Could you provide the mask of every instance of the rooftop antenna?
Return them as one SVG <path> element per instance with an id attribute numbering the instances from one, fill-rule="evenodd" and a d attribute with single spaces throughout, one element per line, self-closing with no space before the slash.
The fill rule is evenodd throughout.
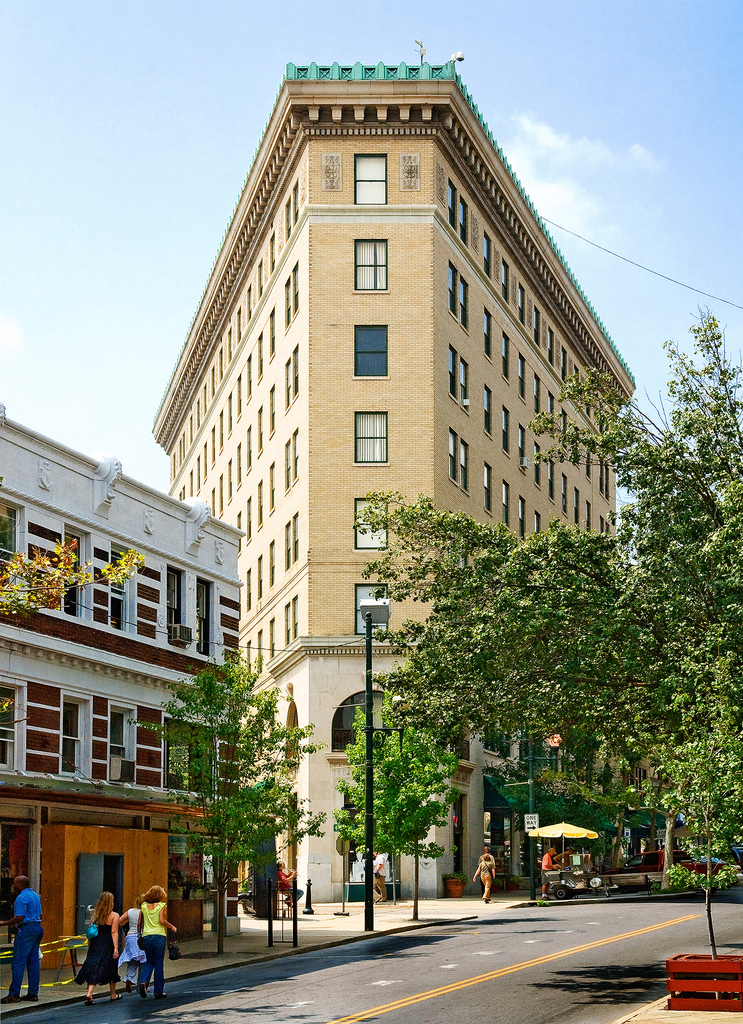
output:
<path id="1" fill-rule="evenodd" d="M 420 60 L 422 66 L 424 62 L 424 57 L 426 53 L 426 50 L 423 42 L 418 40 L 413 40 L 419 48 Z"/>

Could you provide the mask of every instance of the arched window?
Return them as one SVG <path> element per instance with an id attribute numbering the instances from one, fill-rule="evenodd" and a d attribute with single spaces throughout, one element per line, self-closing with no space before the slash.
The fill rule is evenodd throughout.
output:
<path id="1" fill-rule="evenodd" d="M 289 706 L 287 714 L 286 725 L 286 729 L 297 728 L 299 724 L 296 703 L 292 700 Z"/>
<path id="2" fill-rule="evenodd" d="M 335 711 L 332 724 L 332 751 L 344 751 L 348 745 L 354 741 L 353 723 L 358 708 L 364 708 L 365 692 L 361 691 L 346 699 Z M 381 727 L 381 711 L 383 696 L 382 691 L 374 691 L 373 696 L 373 719 L 375 727 Z"/>

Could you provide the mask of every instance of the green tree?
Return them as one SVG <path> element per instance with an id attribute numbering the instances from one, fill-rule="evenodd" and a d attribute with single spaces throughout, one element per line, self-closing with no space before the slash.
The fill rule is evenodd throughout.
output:
<path id="1" fill-rule="evenodd" d="M 675 764 L 674 753 L 716 731 L 722 709 L 733 737 L 743 722 L 741 658 L 743 651 L 743 409 L 740 366 L 730 362 L 718 323 L 707 313 L 692 328 L 696 351 L 691 357 L 670 344 L 669 409 L 649 414 L 614 388 L 611 378 L 591 370 L 566 381 L 559 400 L 566 409 L 590 408 L 591 420 L 541 414 L 531 427 L 549 439 L 541 458 L 585 465 L 605 483 L 625 488 L 633 498 L 622 510 L 615 535 L 579 531 L 556 518 L 547 530 L 520 543 L 503 527 L 480 524 L 463 515 L 441 511 L 425 496 L 411 502 L 393 494 L 374 494 L 363 515 L 371 530 L 389 529 L 390 545 L 367 570 L 389 586 L 391 597 L 424 601 L 426 621 L 404 623 L 394 638 L 406 660 L 390 676 L 387 686 L 410 700 L 420 723 L 440 721 L 446 730 L 497 728 L 513 733 L 520 727 L 537 737 L 560 731 L 570 747 L 598 736 L 602 753 L 618 770 L 661 758 L 672 789 L 685 776 L 685 754 Z M 476 696 L 487 685 L 492 699 L 484 709 Z"/>
<path id="2" fill-rule="evenodd" d="M 459 764 L 459 757 L 437 741 L 432 734 L 412 728 L 403 728 L 402 738 L 395 732 L 377 736 L 374 752 L 374 798 L 375 850 L 393 854 L 396 860 L 403 855 L 414 857 L 413 920 L 418 920 L 419 860 L 421 856 L 436 859 L 445 854 L 445 848 L 428 838 L 431 829 L 447 825 L 451 805 L 460 793 L 450 782 Z M 364 713 L 359 709 L 355 721 L 355 740 L 346 749 L 352 779 L 341 779 L 336 786 L 355 811 L 343 809 L 334 812 L 340 838 L 353 840 L 364 848 L 365 774 Z M 395 717 L 389 700 L 385 699 L 382 711 L 383 722 L 390 727 Z"/>
<path id="3" fill-rule="evenodd" d="M 278 692 L 272 688 L 257 688 L 260 660 L 252 667 L 244 660 L 234 656 L 221 665 L 211 663 L 192 678 L 171 685 L 172 699 L 164 705 L 165 721 L 160 731 L 168 741 L 172 761 L 182 769 L 181 787 L 170 796 L 182 811 L 181 831 L 188 832 L 191 849 L 212 858 L 217 893 L 218 953 L 224 949 L 224 910 L 227 885 L 242 860 L 257 865 L 268 863 L 272 856 L 265 849 L 282 835 L 287 842 L 299 842 L 307 835 L 320 835 L 325 815 L 313 815 L 295 793 L 295 775 L 303 757 L 319 748 L 309 743 L 313 727 L 295 728 L 281 726 L 277 718 Z M 186 817 L 192 823 L 196 811 L 197 829 L 187 830 Z M 142 726 L 152 730 L 152 724 L 141 722 Z"/>

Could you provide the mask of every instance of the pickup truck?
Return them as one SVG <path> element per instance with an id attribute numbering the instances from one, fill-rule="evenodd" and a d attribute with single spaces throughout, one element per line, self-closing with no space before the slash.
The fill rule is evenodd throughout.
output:
<path id="1" fill-rule="evenodd" d="M 633 891 L 645 889 L 649 890 L 653 882 L 661 883 L 664 863 L 664 850 L 656 850 L 646 852 L 632 857 L 623 867 L 609 869 L 602 873 L 607 882 L 618 887 L 619 891 Z M 691 858 L 684 850 L 674 850 L 673 855 L 674 864 L 682 863 L 690 869 L 694 867 Z"/>

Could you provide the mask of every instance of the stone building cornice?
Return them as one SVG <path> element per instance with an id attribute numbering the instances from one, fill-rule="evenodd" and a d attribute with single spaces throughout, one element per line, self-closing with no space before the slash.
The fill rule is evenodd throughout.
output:
<path id="1" fill-rule="evenodd" d="M 16 627 L 0 623 L 0 630 L 13 630 L 18 632 L 19 636 L 0 635 L 0 651 L 7 651 L 9 655 L 20 655 L 32 657 L 42 662 L 53 663 L 58 666 L 89 672 L 98 676 L 114 677 L 129 682 L 167 691 L 171 680 L 181 679 L 182 673 L 162 668 L 162 675 L 157 675 L 128 667 L 124 664 L 110 660 L 116 656 L 108 654 L 106 663 L 92 655 L 88 656 L 64 649 L 65 641 L 55 641 L 59 646 L 52 647 L 40 640 L 31 639 L 36 635 L 24 630 L 21 622 Z"/>
<path id="2" fill-rule="evenodd" d="M 365 658 L 365 638 L 360 635 L 351 640 L 348 636 L 332 637 L 299 637 L 283 650 L 277 653 L 266 665 L 266 669 L 275 680 L 307 659 L 313 657 Z M 373 658 L 396 656 L 392 645 L 373 641 Z"/>
<path id="3" fill-rule="evenodd" d="M 490 197 L 491 213 L 567 325 L 589 363 L 610 371 L 623 392 L 630 394 L 635 386 L 631 373 L 489 129 L 451 62 L 441 66 L 373 65 L 287 67 L 287 72 L 180 354 L 152 427 L 156 441 L 170 452 L 196 382 L 222 330 L 231 305 L 271 220 L 278 193 L 307 138 L 319 135 L 439 135 L 481 194 Z M 609 348 L 598 343 L 588 323 L 593 322 Z M 369 107 L 377 121 L 366 122 Z M 409 120 L 414 107 L 417 118 Z"/>

